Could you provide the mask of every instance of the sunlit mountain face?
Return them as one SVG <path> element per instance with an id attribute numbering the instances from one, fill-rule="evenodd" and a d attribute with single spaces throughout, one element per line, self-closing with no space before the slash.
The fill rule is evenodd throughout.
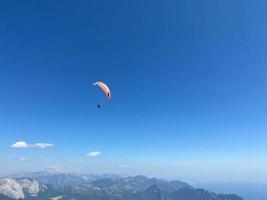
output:
<path id="1" fill-rule="evenodd" d="M 70 174 L 64 173 L 47 173 L 40 172 L 36 173 L 26 173 L 27 177 L 22 177 L 23 174 L 17 175 L 13 175 L 9 177 L 4 177 L 0 179 L 0 200 L 14 200 L 18 199 L 33 200 L 45 200 L 49 199 L 54 200 L 103 200 L 243 200 L 242 198 L 234 194 L 216 194 L 203 189 L 197 189 L 184 182 L 178 181 L 168 181 L 161 179 L 153 178 L 149 178 L 145 176 L 125 177 L 120 177 L 113 175 Z"/>

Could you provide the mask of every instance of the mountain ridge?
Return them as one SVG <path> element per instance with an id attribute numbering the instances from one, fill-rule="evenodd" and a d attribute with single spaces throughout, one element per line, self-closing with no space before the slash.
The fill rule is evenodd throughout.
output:
<path id="1" fill-rule="evenodd" d="M 173 181 L 169 181 L 155 178 L 149 178 L 145 176 L 123 177 L 108 177 L 91 180 L 88 179 L 82 183 L 77 184 L 76 180 L 79 175 L 75 175 L 75 179 L 67 174 L 58 176 L 50 175 L 44 180 L 49 180 L 49 184 L 41 182 L 38 178 L 44 179 L 43 175 L 32 178 L 31 177 L 5 178 L 0 179 L 0 200 L 17 200 L 21 199 L 26 200 L 35 200 L 54 199 L 71 200 L 69 199 L 78 200 L 243 200 L 242 198 L 234 194 L 216 194 L 203 189 L 197 189 L 186 183 L 177 180 Z M 63 183 L 65 187 L 59 187 L 59 183 Z M 59 180 L 60 177 L 63 180 Z"/>

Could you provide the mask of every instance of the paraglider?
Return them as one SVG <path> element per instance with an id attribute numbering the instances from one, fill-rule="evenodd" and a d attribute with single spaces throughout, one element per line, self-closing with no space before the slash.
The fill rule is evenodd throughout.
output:
<path id="1" fill-rule="evenodd" d="M 106 97 L 106 98 L 109 102 L 111 99 L 111 93 L 109 87 L 104 83 L 100 81 L 93 83 L 94 86 L 98 86 L 104 93 Z M 100 108 L 101 108 L 101 104 L 98 104 L 97 107 Z"/>

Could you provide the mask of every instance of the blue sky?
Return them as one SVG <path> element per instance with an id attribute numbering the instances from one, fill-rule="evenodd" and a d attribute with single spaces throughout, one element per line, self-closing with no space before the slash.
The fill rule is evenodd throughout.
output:
<path id="1" fill-rule="evenodd" d="M 0 51 L 0 153 L 0 173 L 36 170 L 54 166 L 62 167 L 67 171 L 102 173 L 143 174 L 194 181 L 265 181 L 267 177 L 266 157 L 267 147 L 266 125 L 267 99 L 266 65 L 267 29 L 266 1 L 260 1 L 187 1 L 94 1 L 45 1 L 16 1 L 3 3 L 0 9 L 0 34 L 1 38 Z M 100 95 L 91 84 L 101 79 L 111 87 L 113 100 L 99 109 L 95 108 Z M 21 149 L 9 147 L 17 141 L 26 141 L 32 147 Z M 32 146 L 37 143 L 50 143 L 55 147 L 42 149 Z M 98 151 L 102 154 L 97 157 L 86 157 L 87 152 Z"/>

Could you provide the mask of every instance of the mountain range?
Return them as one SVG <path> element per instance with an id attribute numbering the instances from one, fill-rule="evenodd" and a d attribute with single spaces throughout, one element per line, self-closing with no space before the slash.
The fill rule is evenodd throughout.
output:
<path id="1" fill-rule="evenodd" d="M 178 181 L 170 181 L 154 178 L 149 178 L 144 176 L 126 177 L 122 177 L 108 174 L 99 176 L 95 175 L 85 174 L 80 175 L 76 174 L 60 173 L 47 173 L 40 172 L 36 173 L 31 173 L 9 176 L 11 177 L 4 177 L 0 179 L 0 200 L 12 200 L 16 199 L 33 200 L 243 200 L 242 198 L 234 194 L 217 194 L 201 189 L 197 189 L 184 182 Z M 27 175 L 27 177 L 22 177 L 22 175 Z"/>

